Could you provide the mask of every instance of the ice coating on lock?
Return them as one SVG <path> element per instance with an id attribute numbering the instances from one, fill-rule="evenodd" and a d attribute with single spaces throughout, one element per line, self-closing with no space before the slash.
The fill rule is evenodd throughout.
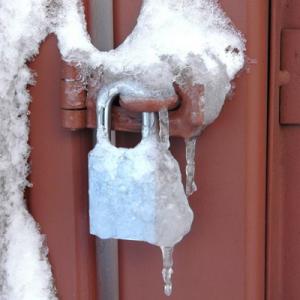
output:
<path id="1" fill-rule="evenodd" d="M 91 233 L 105 239 L 110 238 L 143 241 L 159 246 L 173 246 L 181 240 L 183 236 L 189 232 L 194 215 L 188 205 L 181 181 L 179 166 L 169 152 L 156 142 L 156 136 L 144 138 L 139 145 L 133 149 L 118 149 L 106 142 L 97 145 L 89 156 L 90 178 L 90 211 Z"/>
<path id="2" fill-rule="evenodd" d="M 168 133 L 167 110 L 159 112 L 159 121 L 160 131 L 158 135 L 157 113 L 143 113 L 142 141 L 133 149 L 117 148 L 110 143 L 110 113 L 113 100 L 116 95 L 130 95 L 134 93 L 140 97 L 146 96 L 144 87 L 134 82 L 126 82 L 120 81 L 105 87 L 100 91 L 97 101 L 97 114 L 98 124 L 96 145 L 89 155 L 89 172 L 90 232 L 103 239 L 109 238 L 142 241 L 148 242 L 161 248 L 163 260 L 162 276 L 165 284 L 164 289 L 166 295 L 170 296 L 172 292 L 173 254 L 174 245 L 180 241 L 190 230 L 193 219 L 193 213 L 189 206 L 182 183 L 179 165 L 168 149 L 169 145 Z"/>
<path id="3" fill-rule="evenodd" d="M 172 247 L 182 239 L 190 230 L 193 218 L 193 213 L 189 206 L 182 183 L 180 170 L 177 162 L 169 151 L 165 142 L 161 142 L 158 135 L 156 118 L 154 113 L 144 113 L 143 120 L 143 137 L 141 141 L 136 147 L 131 149 L 117 148 L 109 142 L 109 129 L 110 107 L 113 97 L 120 92 L 128 92 L 131 84 L 121 83 L 103 89 L 98 98 L 98 114 L 99 118 L 96 147 L 89 153 L 89 187 L 90 209 L 90 230 L 92 234 L 104 239 L 110 238 L 143 241 L 162 247 Z"/>

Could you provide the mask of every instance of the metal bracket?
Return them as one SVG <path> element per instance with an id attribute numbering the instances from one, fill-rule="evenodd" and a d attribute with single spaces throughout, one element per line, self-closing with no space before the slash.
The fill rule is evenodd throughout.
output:
<path id="1" fill-rule="evenodd" d="M 112 111 L 112 129 L 117 131 L 134 132 L 141 132 L 142 117 L 141 112 L 153 112 L 158 111 L 164 107 L 167 107 L 169 111 L 170 127 L 170 135 L 185 138 L 191 138 L 199 135 L 204 125 L 204 118 L 203 101 L 204 89 L 203 85 L 182 86 L 176 85 L 174 86 L 178 96 L 172 97 L 165 99 L 137 99 L 130 101 L 123 99 L 119 99 L 120 106 L 113 106 Z M 84 84 L 80 79 L 79 75 L 75 67 L 64 65 L 62 76 L 61 95 L 62 123 L 63 127 L 72 130 L 76 130 L 86 128 L 96 128 L 97 124 L 96 117 L 96 96 L 101 88 L 99 80 L 89 82 L 88 91 L 86 94 Z"/>

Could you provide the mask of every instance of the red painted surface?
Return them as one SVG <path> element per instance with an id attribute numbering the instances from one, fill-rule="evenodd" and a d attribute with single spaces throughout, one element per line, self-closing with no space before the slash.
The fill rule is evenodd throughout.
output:
<path id="1" fill-rule="evenodd" d="M 289 75 L 289 79 L 287 83 L 283 85 L 281 89 L 280 102 L 281 102 L 280 121 L 282 125 L 300 125 L 300 100 L 299 102 L 300 87 L 300 25 L 298 29 L 286 29 L 282 30 L 281 37 L 281 69 L 286 71 Z"/>
<path id="2" fill-rule="evenodd" d="M 248 56 L 257 60 L 256 64 L 250 66 L 250 73 L 244 73 L 236 81 L 237 88 L 231 101 L 227 102 L 221 116 L 216 123 L 207 129 L 199 141 L 196 158 L 197 164 L 196 179 L 199 191 L 192 197 L 190 202 L 196 215 L 192 231 L 175 250 L 174 294 L 171 299 L 208 300 L 264 300 L 265 285 L 265 194 L 266 162 L 267 76 L 268 16 L 268 1 L 260 0 L 240 0 L 221 1 L 224 8 L 248 40 Z M 120 246 L 120 292 L 122 300 L 149 299 L 164 299 L 160 273 L 161 263 L 159 250 L 146 244 L 121 241 Z M 133 28 L 141 1 L 135 0 L 115 0 L 115 41 L 118 45 Z M 172 151 L 183 167 L 184 157 L 184 148 L 183 141 L 179 139 L 172 139 Z M 132 135 L 118 134 L 119 145 L 128 145 L 137 141 Z"/>
<path id="3" fill-rule="evenodd" d="M 297 69 L 300 41 L 296 38 L 284 44 L 286 36 L 282 39 L 282 33 L 292 29 L 294 33 L 300 29 L 300 0 L 283 1 L 273 0 L 272 5 L 270 73 L 269 130 L 269 147 L 268 152 L 269 156 L 268 179 L 268 245 L 267 276 L 267 300 L 300 300 L 300 287 L 299 283 L 300 273 L 300 237 L 299 233 L 300 223 L 300 209 L 299 200 L 300 190 L 299 186 L 300 164 L 300 129 L 297 119 L 299 96 L 293 93 L 293 89 L 299 89 L 299 69 Z M 290 71 L 290 81 L 280 91 L 279 82 L 279 69 Z M 280 115 L 284 122 L 280 124 Z"/>

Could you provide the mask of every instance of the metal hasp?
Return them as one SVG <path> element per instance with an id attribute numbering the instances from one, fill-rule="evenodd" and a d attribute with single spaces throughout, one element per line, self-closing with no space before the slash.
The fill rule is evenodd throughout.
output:
<path id="1" fill-rule="evenodd" d="M 134 99 L 134 101 L 128 98 L 120 97 L 117 105 L 113 105 L 112 110 L 112 129 L 117 131 L 132 132 L 141 132 L 142 123 L 141 112 L 157 112 L 165 108 L 169 109 L 170 131 L 170 136 L 182 137 L 186 139 L 194 137 L 199 135 L 204 121 L 202 102 L 198 100 L 204 95 L 204 86 L 197 84 L 189 86 L 182 86 L 176 85 L 174 86 L 177 96 L 170 97 L 166 99 Z M 97 124 L 96 117 L 96 98 L 101 86 L 97 83 L 90 80 L 87 90 L 84 83 L 75 67 L 64 64 L 63 68 L 61 90 L 62 127 L 72 130 L 87 128 L 95 129 Z"/>
<path id="2" fill-rule="evenodd" d="M 86 91 L 85 86 L 76 67 L 67 64 L 62 62 L 61 89 L 61 102 L 62 122 L 62 126 L 69 129 L 74 130 L 86 128 Z"/>

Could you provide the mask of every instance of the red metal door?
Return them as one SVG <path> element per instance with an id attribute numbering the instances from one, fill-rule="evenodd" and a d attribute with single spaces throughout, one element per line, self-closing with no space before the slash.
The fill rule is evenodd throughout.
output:
<path id="1" fill-rule="evenodd" d="M 199 191 L 189 200 L 195 213 L 195 220 L 192 231 L 176 249 L 175 256 L 174 293 L 171 299 L 242 300 L 261 300 L 265 298 L 265 230 L 267 115 L 267 95 L 268 89 L 267 68 L 269 0 L 222 0 L 221 4 L 237 26 L 245 35 L 248 41 L 247 48 L 247 56 L 257 61 L 250 66 L 250 72 L 244 72 L 236 81 L 236 88 L 233 99 L 227 102 L 221 116 L 216 123 L 208 128 L 199 140 L 196 157 L 197 165 L 196 179 Z M 59 101 L 60 62 L 54 38 L 50 38 L 43 46 L 40 56 L 33 65 L 39 76 L 37 85 L 32 89 L 33 101 L 31 108 L 32 179 L 34 186 L 30 193 L 29 202 L 31 210 L 47 237 L 52 265 L 60 299 L 81 300 L 96 299 L 96 279 L 94 241 L 88 233 L 87 194 L 87 176 L 86 171 L 87 153 L 91 145 L 90 132 L 85 130 L 77 132 L 69 132 L 61 128 Z M 158 249 L 142 243 L 121 241 L 119 251 L 120 300 L 154 300 L 165 299 L 160 273 L 161 267 L 160 254 Z M 119 44 L 131 30 L 135 22 L 141 2 L 140 0 L 114 0 L 114 17 L 115 45 Z M 183 167 L 185 152 L 183 141 L 178 139 L 172 139 L 172 151 Z M 136 140 L 131 134 L 117 134 L 118 144 L 128 145 Z"/>

